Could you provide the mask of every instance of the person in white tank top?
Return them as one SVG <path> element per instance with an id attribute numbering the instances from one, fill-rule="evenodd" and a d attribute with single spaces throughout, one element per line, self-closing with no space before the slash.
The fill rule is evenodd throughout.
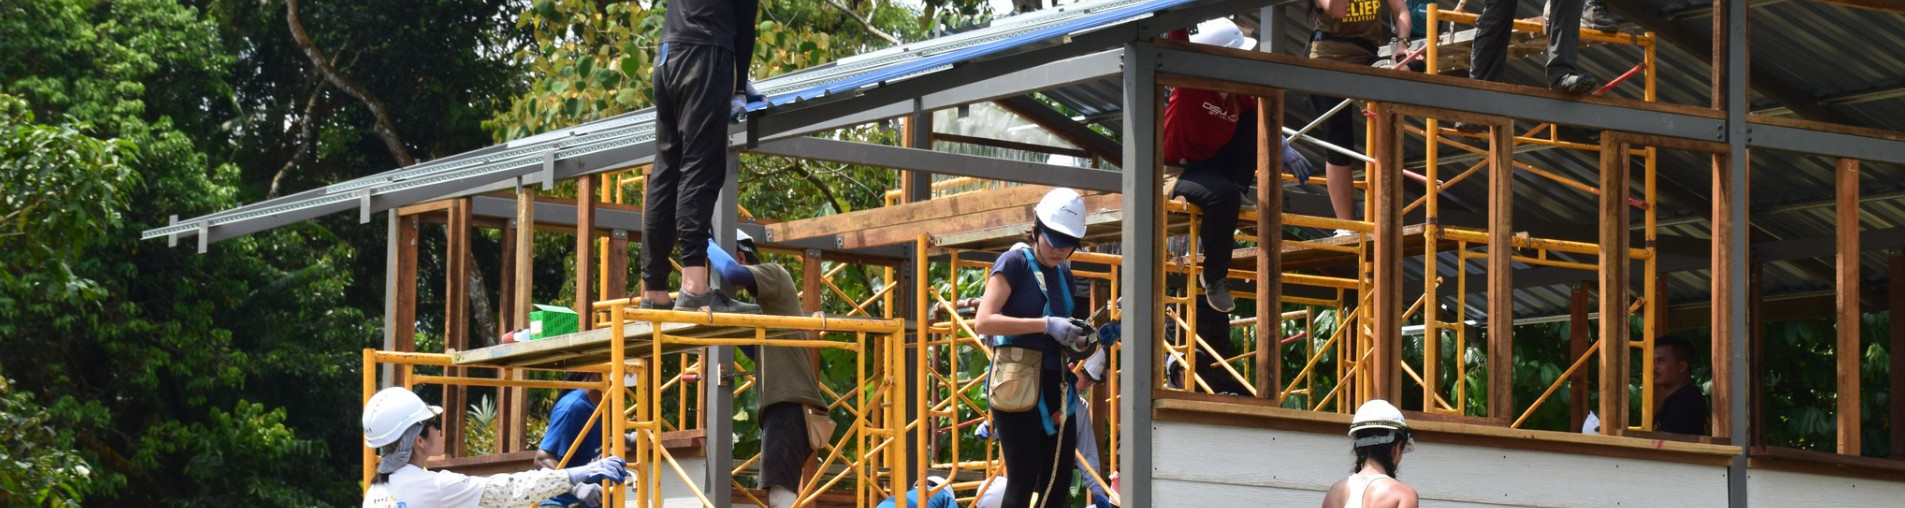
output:
<path id="1" fill-rule="evenodd" d="M 1399 410 L 1384 400 L 1371 400 L 1360 407 L 1353 418 L 1349 434 L 1353 439 L 1353 449 L 1356 459 L 1352 475 L 1330 487 L 1322 503 L 1322 508 L 1417 508 L 1419 499 L 1415 490 L 1395 478 L 1402 455 L 1413 450 L 1414 444 L 1411 431 Z"/>

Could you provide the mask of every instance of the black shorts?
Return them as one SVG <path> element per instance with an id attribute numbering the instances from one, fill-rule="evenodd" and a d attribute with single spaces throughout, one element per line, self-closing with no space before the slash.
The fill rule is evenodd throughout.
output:
<path id="1" fill-rule="evenodd" d="M 799 492 L 802 472 L 805 466 L 813 461 L 814 451 L 808 444 L 804 405 L 793 402 L 782 402 L 770 405 L 761 411 L 761 427 L 763 431 L 760 473 L 760 486 L 763 490 L 777 485 L 793 492 Z"/>

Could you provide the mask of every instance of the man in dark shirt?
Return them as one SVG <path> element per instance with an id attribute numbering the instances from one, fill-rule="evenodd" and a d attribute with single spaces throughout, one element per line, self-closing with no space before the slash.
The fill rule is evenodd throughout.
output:
<path id="1" fill-rule="evenodd" d="M 1707 400 L 1691 379 L 1691 361 L 1693 357 L 1693 346 L 1685 339 L 1674 336 L 1655 339 L 1654 356 L 1654 392 L 1661 402 L 1654 413 L 1654 427 L 1656 431 L 1672 433 L 1702 435 L 1708 434 L 1707 425 L 1710 412 Z"/>
<path id="2" fill-rule="evenodd" d="M 706 247 L 711 236 L 710 224 L 719 192 L 727 177 L 727 126 L 737 97 L 746 97 L 748 70 L 755 44 L 755 18 L 759 0 L 674 0 L 668 4 L 654 69 L 656 158 L 648 180 L 641 260 L 644 308 L 668 308 L 669 279 L 673 269 L 668 258 L 678 242 L 681 249 L 682 285 L 678 300 L 671 305 L 678 310 L 708 308 L 717 312 L 761 313 L 760 306 L 734 301 L 709 285 Z"/>

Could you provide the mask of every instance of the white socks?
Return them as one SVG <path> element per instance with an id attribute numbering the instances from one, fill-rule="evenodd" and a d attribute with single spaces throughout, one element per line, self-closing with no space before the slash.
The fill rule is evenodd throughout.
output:
<path id="1" fill-rule="evenodd" d="M 796 503 L 798 496 L 784 487 L 778 486 L 770 487 L 768 494 L 768 503 L 770 508 L 792 508 Z"/>

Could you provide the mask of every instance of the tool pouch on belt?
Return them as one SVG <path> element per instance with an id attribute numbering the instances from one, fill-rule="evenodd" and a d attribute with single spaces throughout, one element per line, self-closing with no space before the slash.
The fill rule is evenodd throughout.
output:
<path id="1" fill-rule="evenodd" d="M 1043 353 L 1037 350 L 1020 347 L 1000 347 L 995 350 L 989 375 L 988 398 L 992 409 L 1007 412 L 1022 412 L 1031 410 L 1038 405 L 1040 393 L 1039 377 L 1042 369 Z"/>
<path id="2" fill-rule="evenodd" d="M 835 430 L 837 425 L 831 418 L 829 413 L 823 409 L 804 407 L 804 414 L 808 441 L 812 449 L 818 451 L 824 449 L 828 444 Z"/>

